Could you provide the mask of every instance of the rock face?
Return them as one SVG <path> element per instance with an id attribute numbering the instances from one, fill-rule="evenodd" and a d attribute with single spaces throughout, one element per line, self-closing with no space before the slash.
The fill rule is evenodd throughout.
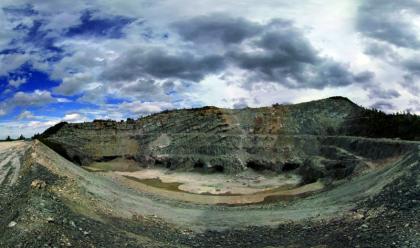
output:
<path id="1" fill-rule="evenodd" d="M 355 125 L 359 130 L 362 126 L 358 120 L 362 119 L 367 111 L 345 98 L 334 97 L 327 99 L 292 105 L 275 105 L 271 107 L 251 108 L 236 110 L 207 107 L 197 109 L 168 111 L 138 119 L 125 122 L 107 121 L 96 121 L 89 123 L 73 124 L 61 123 L 42 134 L 40 140 L 67 158 L 81 165 L 87 165 L 95 161 L 106 161 L 122 157 L 128 159 L 137 161 L 140 166 L 164 166 L 172 169 L 214 171 L 233 173 L 250 168 L 257 170 L 287 171 L 298 170 L 303 174 L 306 181 L 310 182 L 324 176 L 342 178 L 352 173 L 356 169 L 366 166 L 362 158 L 381 159 L 400 155 L 414 147 L 410 142 L 378 141 L 352 137 L 343 137 L 347 135 L 355 135 Z"/>

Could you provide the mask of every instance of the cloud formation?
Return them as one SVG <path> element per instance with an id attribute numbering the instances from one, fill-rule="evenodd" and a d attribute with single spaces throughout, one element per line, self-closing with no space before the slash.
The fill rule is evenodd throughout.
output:
<path id="1" fill-rule="evenodd" d="M 256 35 L 262 31 L 262 27 L 260 24 L 252 22 L 243 18 L 236 18 L 223 14 L 216 14 L 193 17 L 193 18 L 176 22 L 171 25 L 184 40 L 203 44 L 212 44 L 216 43 L 220 45 L 238 44 L 248 38 Z"/>
<path id="2" fill-rule="evenodd" d="M 38 90 L 33 91 L 35 92 L 29 93 L 22 92 L 18 92 L 9 100 L 8 104 L 12 106 L 19 106 L 38 105 L 44 105 L 50 103 L 54 101 L 54 98 L 52 97 L 50 92 L 46 91 Z"/>
<path id="3" fill-rule="evenodd" d="M 131 81 L 140 78 L 154 77 L 160 79 L 181 79 L 195 81 L 200 81 L 208 74 L 216 72 L 224 68 L 224 61 L 222 57 L 216 55 L 204 56 L 197 56 L 187 52 L 177 53 L 168 53 L 167 51 L 160 49 L 153 49 L 145 51 L 141 48 L 128 51 L 115 60 L 112 64 L 103 71 L 101 78 L 107 81 Z"/>
<path id="4" fill-rule="evenodd" d="M 314 88 L 321 89 L 328 86 L 333 87 L 345 86 L 357 82 L 363 83 L 371 80 L 372 73 L 365 71 L 360 74 L 354 74 L 346 64 L 340 63 L 330 58 L 322 56 L 313 46 L 300 30 L 293 26 L 290 22 L 283 20 L 275 20 L 264 26 L 262 33 L 256 38 L 249 42 L 247 49 L 231 51 L 229 54 L 231 60 L 242 69 L 248 71 L 251 75 L 247 83 L 266 81 L 279 83 L 289 88 Z"/>
<path id="5" fill-rule="evenodd" d="M 420 71 L 420 65 L 417 61 L 418 54 L 420 53 L 420 28 L 417 24 L 420 20 L 420 2 L 413 0 L 394 1 L 378 0 L 369 0 L 362 3 L 359 7 L 356 20 L 356 28 L 363 36 L 365 44 L 365 54 L 377 59 L 384 63 L 386 63 L 395 68 L 399 68 L 403 73 L 397 82 L 413 96 L 418 96 L 420 85 L 419 81 Z M 370 96 L 377 96 L 383 98 L 387 98 L 382 94 L 372 94 L 371 92 Z M 393 98 L 396 94 L 392 94 Z"/>
<path id="6" fill-rule="evenodd" d="M 17 122 L 23 122 L 29 129 L 30 123 L 38 127 L 65 119 L 73 121 L 100 118 L 113 118 L 120 119 L 148 114 L 170 108 L 195 107 L 206 105 L 237 108 L 270 105 L 277 102 L 299 102 L 336 95 L 343 95 L 365 106 L 375 106 L 387 111 L 410 109 L 420 111 L 416 100 L 420 93 L 420 68 L 417 58 L 420 54 L 420 3 L 415 0 L 389 1 L 384 0 L 344 1 L 327 0 L 321 3 L 310 1 L 261 1 L 257 4 L 251 1 L 226 1 L 221 5 L 209 0 L 191 2 L 186 0 L 170 1 L 129 0 L 125 1 L 49 1 L 5 0 L 0 2 L 0 122 L 6 122 L 17 128 Z M 41 113 L 41 108 L 48 111 L 48 118 Z"/>
<path id="7" fill-rule="evenodd" d="M 395 109 L 395 107 L 392 103 L 385 101 L 381 100 L 376 102 L 372 105 L 371 104 L 371 108 L 383 110 L 387 111 Z"/>
<path id="8" fill-rule="evenodd" d="M 53 98 L 49 91 L 37 90 L 33 91 L 35 92 L 28 93 L 22 92 L 18 92 L 15 94 L 10 98 L 2 102 L 0 102 L 0 116 L 2 112 L 3 116 L 4 115 L 8 113 L 10 111 L 17 107 L 37 106 L 41 106 L 46 105 L 50 103 L 58 101 L 58 99 Z"/>
<path id="9" fill-rule="evenodd" d="M 387 0 L 368 0 L 362 2 L 358 12 L 357 25 L 358 30 L 364 35 L 378 40 L 385 41 L 391 44 L 402 47 L 416 49 L 420 48 L 420 40 L 418 35 L 418 31 L 410 19 L 412 15 L 420 14 L 420 3 L 415 0 L 389 1 Z"/>

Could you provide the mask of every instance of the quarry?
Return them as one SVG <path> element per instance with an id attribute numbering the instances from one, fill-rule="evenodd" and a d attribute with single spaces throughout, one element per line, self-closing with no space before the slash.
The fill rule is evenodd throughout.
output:
<path id="1" fill-rule="evenodd" d="M 420 247 L 419 205 L 420 193 L 420 133 L 415 125 L 408 139 L 385 125 L 372 128 L 372 113 L 345 98 L 334 97 L 321 100 L 291 105 L 275 105 L 263 108 L 223 109 L 212 107 L 167 111 L 134 120 L 121 121 L 103 120 L 81 123 L 59 123 L 31 141 L 0 142 L 0 247 Z"/>

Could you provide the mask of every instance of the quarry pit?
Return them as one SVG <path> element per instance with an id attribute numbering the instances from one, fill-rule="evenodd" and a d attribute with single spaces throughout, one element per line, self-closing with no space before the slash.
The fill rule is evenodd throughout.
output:
<path id="1" fill-rule="evenodd" d="M 99 121 L 88 123 L 61 123 L 47 130 L 34 141 L 0 142 L 0 205 L 1 247 L 54 244 L 60 246 L 91 247 L 182 247 L 350 247 L 363 243 L 369 246 L 407 243 L 414 248 L 419 244 L 419 238 L 420 142 L 393 138 L 376 138 L 353 135 L 354 131 L 364 126 L 358 122 L 365 111 L 346 99 L 334 98 L 303 104 L 257 109 L 230 110 L 213 108 L 171 111 L 127 122 Z"/>

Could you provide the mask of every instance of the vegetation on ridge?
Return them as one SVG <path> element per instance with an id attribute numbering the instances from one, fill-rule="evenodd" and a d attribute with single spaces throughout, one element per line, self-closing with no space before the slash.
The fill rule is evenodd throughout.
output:
<path id="1" fill-rule="evenodd" d="M 363 109 L 363 110 L 359 117 L 352 119 L 348 131 L 347 135 L 359 136 L 375 138 L 398 138 L 406 140 L 420 140 L 420 116 L 408 112 L 404 113 L 398 113 L 388 114 L 376 109 Z"/>

